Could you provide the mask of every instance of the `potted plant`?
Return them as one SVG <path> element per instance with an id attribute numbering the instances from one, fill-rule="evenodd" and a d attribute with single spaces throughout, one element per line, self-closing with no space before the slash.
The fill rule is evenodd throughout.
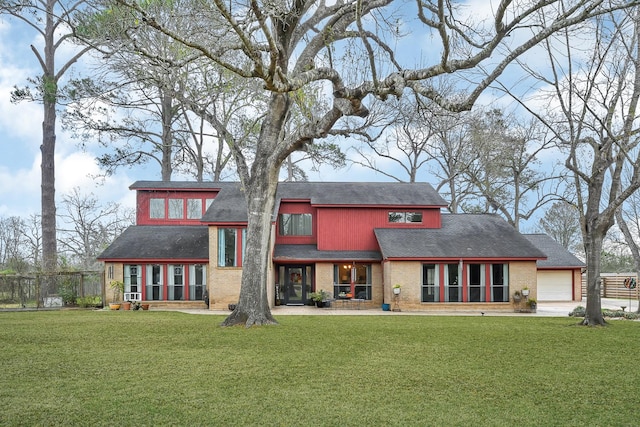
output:
<path id="1" fill-rule="evenodd" d="M 395 295 L 399 295 L 401 291 L 401 285 L 399 284 L 397 284 L 393 286 L 393 292 Z"/>
<path id="2" fill-rule="evenodd" d="M 121 303 L 121 296 L 124 292 L 124 282 L 122 281 L 115 280 L 110 283 L 110 287 L 113 291 L 113 299 L 112 303 L 109 303 L 110 309 L 115 310 L 120 309 Z"/>
<path id="3" fill-rule="evenodd" d="M 513 295 L 513 298 L 514 302 L 519 303 L 521 301 L 522 297 L 520 291 L 515 291 Z"/>
<path id="4" fill-rule="evenodd" d="M 537 307 L 537 302 L 535 298 L 529 298 L 527 302 L 527 304 L 532 311 L 536 311 Z"/>
<path id="5" fill-rule="evenodd" d="M 528 287 L 526 285 L 522 290 L 522 295 L 526 297 L 529 295 L 530 291 Z"/>
<path id="6" fill-rule="evenodd" d="M 316 307 L 320 308 L 324 307 L 325 303 L 325 302 L 328 298 L 328 294 L 327 292 L 323 290 L 319 290 L 319 291 L 311 293 L 310 296 L 311 300 L 315 303 Z"/>

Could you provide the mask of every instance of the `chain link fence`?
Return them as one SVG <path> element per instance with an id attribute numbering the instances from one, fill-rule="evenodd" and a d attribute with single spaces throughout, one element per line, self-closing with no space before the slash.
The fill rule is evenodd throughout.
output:
<path id="1" fill-rule="evenodd" d="M 78 306 L 83 307 L 102 307 L 104 298 L 103 291 L 103 273 L 98 271 L 84 271 L 82 272 L 70 272 L 36 273 L 8 275 L 0 275 L 0 309 L 47 308 L 57 308 Z"/>

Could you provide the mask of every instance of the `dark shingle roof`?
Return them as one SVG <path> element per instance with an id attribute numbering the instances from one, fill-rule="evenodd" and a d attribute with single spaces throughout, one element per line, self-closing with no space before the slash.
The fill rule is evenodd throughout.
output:
<path id="1" fill-rule="evenodd" d="M 130 226 L 106 249 L 97 257 L 102 260 L 111 259 L 208 259 L 208 226 Z"/>
<path id="2" fill-rule="evenodd" d="M 424 183 L 371 182 L 370 182 L 284 182 L 279 184 L 277 197 L 284 199 L 310 199 L 312 204 L 317 205 L 365 205 L 418 206 L 445 207 L 449 204 L 440 196 L 430 184 Z"/>
<path id="3" fill-rule="evenodd" d="M 274 261 L 307 261 L 311 260 L 326 261 L 342 261 L 346 260 L 353 261 L 360 261 L 377 262 L 382 260 L 381 254 L 377 251 L 321 251 L 317 249 L 315 245 L 280 245 L 275 245 L 273 257 Z"/>
<path id="4" fill-rule="evenodd" d="M 278 187 L 274 218 L 275 219 L 280 200 L 285 199 L 310 200 L 312 205 L 323 205 L 352 206 L 356 205 L 373 206 L 440 207 L 447 207 L 447 203 L 433 188 L 429 183 L 407 183 L 379 182 L 357 183 L 331 182 L 280 182 Z M 244 194 L 239 183 L 226 183 L 219 193 L 202 219 L 205 222 L 247 222 L 246 202 Z"/>
<path id="5" fill-rule="evenodd" d="M 584 263 L 552 238 L 545 234 L 523 234 L 527 239 L 548 256 L 546 260 L 539 260 L 537 263 L 539 267 L 552 268 L 559 268 L 563 267 L 576 268 L 586 267 Z"/>
<path id="6" fill-rule="evenodd" d="M 529 259 L 544 258 L 545 254 L 499 216 L 490 214 L 444 214 L 442 218 L 442 229 L 376 229 L 375 233 L 384 258 L 478 258 Z"/>
<path id="7" fill-rule="evenodd" d="M 189 190 L 217 190 L 223 188 L 233 183 L 225 182 L 206 182 L 184 181 L 136 181 L 128 188 L 132 190 L 149 189 Z"/>

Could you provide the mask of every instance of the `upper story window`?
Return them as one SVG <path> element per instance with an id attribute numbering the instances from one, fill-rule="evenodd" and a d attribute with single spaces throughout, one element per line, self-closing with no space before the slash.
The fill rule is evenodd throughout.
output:
<path id="1" fill-rule="evenodd" d="M 201 198 L 185 196 L 172 196 L 163 198 L 155 197 L 149 198 L 149 209 L 148 218 L 152 220 L 185 220 L 199 221 L 203 216 L 207 208 L 210 206 L 214 199 L 210 198 Z"/>
<path id="2" fill-rule="evenodd" d="M 168 215 L 169 219 L 184 219 L 184 199 L 169 199 L 169 206 Z"/>
<path id="3" fill-rule="evenodd" d="M 155 219 L 165 219 L 165 199 L 151 198 L 149 205 L 150 214 L 150 218 Z"/>
<path id="4" fill-rule="evenodd" d="M 282 236 L 308 236 L 312 235 L 312 214 L 308 213 L 303 213 L 301 214 L 280 214 L 279 219 L 279 234 Z"/>
<path id="5" fill-rule="evenodd" d="M 202 216 L 202 199 L 187 199 L 187 219 L 200 219 Z"/>
<path id="6" fill-rule="evenodd" d="M 388 223 L 421 223 L 423 216 L 422 212 L 403 212 L 396 211 L 388 213 Z"/>

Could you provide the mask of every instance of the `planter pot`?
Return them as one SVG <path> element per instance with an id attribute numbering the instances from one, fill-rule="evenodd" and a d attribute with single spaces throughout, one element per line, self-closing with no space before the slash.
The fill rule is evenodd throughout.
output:
<path id="1" fill-rule="evenodd" d="M 121 306 L 121 304 L 117 303 L 109 303 L 109 308 L 112 310 L 119 310 Z"/>
<path id="2" fill-rule="evenodd" d="M 131 303 L 129 302 L 123 302 L 122 305 L 122 309 L 125 310 L 130 310 L 131 308 Z"/>
<path id="3" fill-rule="evenodd" d="M 382 306 L 382 310 L 385 311 L 390 311 L 391 307 L 390 304 L 386 303 L 383 303 Z"/>
<path id="4" fill-rule="evenodd" d="M 395 295 L 399 295 L 401 290 L 400 288 L 393 288 L 393 292 Z"/>
<path id="5" fill-rule="evenodd" d="M 149 310 L 150 304 L 141 304 L 141 309 L 144 310 Z"/>
<path id="6" fill-rule="evenodd" d="M 315 301 L 315 304 L 317 308 L 323 308 L 324 306 L 324 302 L 322 301 Z"/>
<path id="7" fill-rule="evenodd" d="M 529 294 L 529 290 L 527 289 L 523 289 L 521 292 L 523 296 L 528 296 Z"/>
<path id="8" fill-rule="evenodd" d="M 521 301 L 522 297 L 519 295 L 514 295 L 513 297 L 513 301 L 517 303 L 519 303 Z"/>

